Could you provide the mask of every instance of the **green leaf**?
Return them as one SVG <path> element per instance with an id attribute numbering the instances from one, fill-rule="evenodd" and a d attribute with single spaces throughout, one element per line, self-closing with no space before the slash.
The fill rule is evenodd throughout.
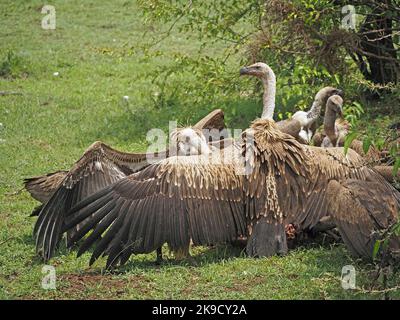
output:
<path id="1" fill-rule="evenodd" d="M 344 153 L 347 154 L 349 148 L 351 143 L 352 143 L 355 138 L 356 140 L 357 134 L 356 132 L 352 132 L 350 133 L 346 136 L 346 137 L 344 145 Z"/>
<path id="2" fill-rule="evenodd" d="M 374 261 L 375 260 L 379 251 L 381 245 L 381 241 L 379 240 L 377 240 L 374 245 L 372 257 Z"/>
<path id="3" fill-rule="evenodd" d="M 363 150 L 364 154 L 367 154 L 371 144 L 371 139 L 369 137 L 365 137 L 367 138 L 364 138 L 363 143 Z"/>

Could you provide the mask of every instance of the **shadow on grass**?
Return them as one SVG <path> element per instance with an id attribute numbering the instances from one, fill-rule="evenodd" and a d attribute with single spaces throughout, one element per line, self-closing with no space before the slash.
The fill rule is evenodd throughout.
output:
<path id="1" fill-rule="evenodd" d="M 122 106 L 118 108 L 118 112 L 108 116 L 106 121 L 102 122 L 95 128 L 91 129 L 89 135 L 94 136 L 101 140 L 109 140 L 110 138 L 117 141 L 144 141 L 148 131 L 154 128 L 159 128 L 168 133 L 169 121 L 177 121 L 178 128 L 193 125 L 213 110 L 220 108 L 224 111 L 226 126 L 230 128 L 244 129 L 248 128 L 252 120 L 253 120 L 261 115 L 261 109 L 257 101 L 242 99 L 214 103 L 214 106 L 205 105 L 189 106 L 183 102 L 175 103 L 173 108 L 166 107 L 159 109 L 149 106 L 148 107 L 142 106 L 134 108 L 127 105 Z"/>

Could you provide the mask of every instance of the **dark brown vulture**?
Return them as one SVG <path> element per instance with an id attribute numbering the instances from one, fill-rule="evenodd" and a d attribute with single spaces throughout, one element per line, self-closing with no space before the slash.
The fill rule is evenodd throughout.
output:
<path id="1" fill-rule="evenodd" d="M 41 247 L 45 246 L 49 240 L 58 242 L 61 236 L 60 231 L 63 217 L 70 208 L 81 200 L 111 184 L 133 173 L 141 170 L 158 159 L 166 158 L 172 153 L 177 152 L 168 150 L 157 153 L 127 153 L 116 150 L 101 142 L 95 142 L 87 149 L 83 155 L 72 167 L 69 171 L 60 171 L 50 174 L 25 180 L 25 186 L 32 196 L 43 203 L 39 208 L 35 209 L 33 213 L 39 216 L 34 228 L 37 250 L 42 253 Z M 198 122 L 193 128 L 180 129 L 172 136 L 176 141 L 175 146 L 180 146 L 180 140 L 193 147 L 190 151 L 199 149 L 200 153 L 205 151 L 200 147 L 208 147 L 201 132 L 202 129 L 218 129 L 224 127 L 224 116 L 222 110 L 217 109 Z M 49 226 L 48 222 L 56 217 L 60 225 Z M 68 232 L 68 239 L 80 229 L 79 224 L 75 229 Z M 49 252 L 42 254 L 45 259 L 50 258 Z M 178 154 L 182 154 L 181 150 L 177 147 Z"/>
<path id="2" fill-rule="evenodd" d="M 256 120 L 244 135 L 242 150 L 245 161 L 245 175 L 239 168 L 243 160 L 240 156 L 230 163 L 212 161 L 205 155 L 182 157 L 171 157 L 120 180 L 83 200 L 68 213 L 64 225 L 58 215 L 45 220 L 51 231 L 54 225 L 62 233 L 84 220 L 81 230 L 73 238 L 70 245 L 87 236 L 79 249 L 79 255 L 95 245 L 90 264 L 102 255 L 108 256 L 107 267 L 125 263 L 131 254 L 152 252 L 166 242 L 172 250 L 186 251 L 191 240 L 195 245 L 207 245 L 229 242 L 242 235 L 249 236 L 246 251 L 251 256 L 268 256 L 278 253 L 283 254 L 287 252 L 285 225 L 292 224 L 301 230 L 313 227 L 323 216 L 338 212 L 329 210 L 330 204 L 337 199 L 337 194 L 331 192 L 332 181 L 346 185 L 348 179 L 364 182 L 369 181 L 380 187 L 378 191 L 399 208 L 400 194 L 377 173 L 364 165 L 361 157 L 351 149 L 346 156 L 342 148 L 318 148 L 300 144 L 291 136 L 281 132 L 272 120 Z M 371 202 L 370 194 L 367 199 L 360 197 L 360 205 L 353 213 L 336 217 L 351 223 L 358 215 L 363 216 L 367 201 Z M 359 228 L 347 228 L 344 232 L 359 232 L 360 228 L 366 230 L 379 229 L 385 225 L 370 224 L 375 217 L 373 212 L 368 219 L 361 219 Z M 50 256 L 57 243 L 57 239 L 45 234 L 46 241 L 41 249 Z M 373 236 L 366 233 L 362 236 L 368 239 Z M 379 197 L 374 203 L 379 206 Z"/>

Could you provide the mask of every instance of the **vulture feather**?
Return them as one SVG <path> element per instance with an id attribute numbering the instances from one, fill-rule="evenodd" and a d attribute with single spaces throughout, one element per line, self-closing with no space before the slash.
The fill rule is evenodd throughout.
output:
<path id="1" fill-rule="evenodd" d="M 316 122 L 319 118 L 322 107 L 326 104 L 328 98 L 333 95 L 343 96 L 343 92 L 337 88 L 329 87 L 323 87 L 316 95 L 309 111 L 298 111 L 294 113 L 290 119 L 283 120 L 276 123 L 278 127 L 281 131 L 291 135 L 303 144 L 309 144 L 312 136 L 316 129 Z M 262 81 L 264 89 L 263 100 L 263 110 L 261 118 L 267 118 L 272 119 L 274 114 L 275 105 L 276 83 L 276 78 L 274 73 L 270 67 L 267 64 L 260 62 L 254 64 L 240 69 L 240 74 L 257 77 Z"/>
<path id="2" fill-rule="evenodd" d="M 70 208 L 86 197 L 125 177 L 146 167 L 151 163 L 167 157 L 177 151 L 172 149 L 156 153 L 127 153 L 116 150 L 101 142 L 95 142 L 87 149 L 83 155 L 72 167 L 69 171 L 61 171 L 51 174 L 25 180 L 25 186 L 34 198 L 44 203 L 32 213 L 39 216 L 34 228 L 37 250 L 45 259 L 49 259 L 61 237 L 60 231 L 64 221 L 64 217 Z M 201 120 L 191 129 L 186 131 L 179 129 L 172 136 L 177 145 L 182 142 L 198 147 L 202 147 L 201 153 L 207 146 L 200 129 L 210 129 L 215 126 L 219 128 L 224 126 L 222 110 L 217 109 Z M 77 232 L 81 233 L 79 224 L 73 229 L 69 230 L 67 235 L 68 241 L 75 238 Z M 178 152 L 186 154 L 186 150 L 182 150 L 178 148 Z M 193 151 L 194 147 L 188 150 Z"/>
<path id="3" fill-rule="evenodd" d="M 291 136 L 281 132 L 273 121 L 266 119 L 259 119 L 245 132 L 239 154 L 233 151 L 233 162 L 227 163 L 211 160 L 209 155 L 171 157 L 124 178 L 85 199 L 72 208 L 68 213 L 61 231 L 66 231 L 82 221 L 88 236 L 81 245 L 80 254 L 95 245 L 91 263 L 101 256 L 107 256 L 107 267 L 123 264 L 131 254 L 152 252 L 166 242 L 174 250 L 187 250 L 191 238 L 194 244 L 207 245 L 232 241 L 239 236 L 248 235 L 247 253 L 252 256 L 267 256 L 277 253 L 284 254 L 287 250 L 284 226 L 291 223 L 302 229 L 311 228 L 323 217 L 329 213 L 328 208 L 333 196 L 328 191 L 331 181 L 345 182 L 349 179 L 372 181 L 381 187 L 380 191 L 397 204 L 400 196 L 379 174 L 364 165 L 361 157 L 350 149 L 346 156 L 342 148 L 324 149 L 302 145 Z M 243 159 L 249 170 L 242 174 L 237 170 Z M 342 219 L 353 219 L 356 213 Z"/>

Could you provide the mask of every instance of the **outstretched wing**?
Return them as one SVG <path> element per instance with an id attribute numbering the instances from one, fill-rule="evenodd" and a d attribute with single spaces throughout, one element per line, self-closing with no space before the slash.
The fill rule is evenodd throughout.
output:
<path id="1" fill-rule="evenodd" d="M 25 179 L 24 182 L 25 189 L 30 193 L 33 198 L 43 203 L 47 202 L 62 182 L 67 175 L 68 171 L 58 171 L 41 176 L 34 177 Z"/>
<path id="2" fill-rule="evenodd" d="M 350 149 L 346 155 L 343 148 L 319 148 L 302 145 L 290 136 L 277 130 L 276 125 L 270 121 L 258 120 L 252 124 L 254 143 L 249 145 L 246 137 L 246 144 L 247 162 L 250 156 L 254 159 L 250 161 L 250 172 L 244 182 L 244 188 L 249 198 L 246 203 L 246 215 L 250 220 L 252 231 L 248 244 L 247 250 L 249 254 L 258 256 L 270 255 L 287 250 L 284 228 L 284 224 L 293 224 L 301 230 L 314 227 L 322 217 L 328 214 L 328 200 L 326 196 L 328 185 L 331 180 L 342 181 L 349 179 L 354 179 L 376 181 L 388 192 L 393 194 L 394 190 L 378 173 L 364 165 L 362 157 Z"/>
<path id="3" fill-rule="evenodd" d="M 61 236 L 60 230 L 65 214 L 72 206 L 93 193 L 111 184 L 128 175 L 141 170 L 152 163 L 169 156 L 169 150 L 158 153 L 124 153 L 116 150 L 100 142 L 95 142 L 74 165 L 62 181 L 58 188 L 52 189 L 52 194 L 48 194 L 47 202 L 40 210 L 39 216 L 34 229 L 36 240 L 37 251 L 46 259 L 50 258 L 53 253 L 55 248 L 48 243 L 57 244 Z M 224 126 L 224 115 L 221 109 L 217 109 L 198 122 L 194 127 L 199 129 L 208 128 L 213 128 L 222 129 Z M 79 228 L 79 224 L 75 230 L 70 230 L 67 236 L 71 237 Z"/>
<path id="4" fill-rule="evenodd" d="M 44 175 L 25 179 L 24 182 L 25 188 L 31 195 L 35 199 L 43 203 L 47 202 L 67 175 L 68 171 L 58 171 Z M 220 109 L 216 109 L 203 118 L 192 127 L 195 129 L 214 129 L 221 130 L 225 127 L 224 118 L 224 112 Z M 135 162 L 130 162 L 129 167 L 132 172 L 135 172 L 144 167 L 147 161 L 148 154 L 135 154 Z"/>
<path id="5" fill-rule="evenodd" d="M 329 212 L 341 235 L 347 247 L 354 256 L 362 257 L 370 259 L 372 258 L 375 242 L 383 238 L 383 232 L 387 231 L 392 225 L 398 221 L 398 210 L 400 209 L 398 201 L 387 189 L 383 184 L 375 182 L 355 180 L 347 180 L 340 183 L 336 181 L 331 181 L 327 190 L 329 201 Z M 400 246 L 400 237 L 395 237 L 390 241 L 389 250 L 399 250 Z"/>
<path id="6" fill-rule="evenodd" d="M 80 247 L 79 254 L 85 252 L 93 243 L 97 244 L 92 256 L 91 264 L 101 255 L 108 255 L 107 267 L 125 263 L 132 253 L 148 253 L 167 243 L 173 251 L 188 248 L 191 239 L 195 245 L 207 245 L 232 241 L 240 235 L 246 234 L 246 224 L 243 209 L 243 193 L 242 176 L 237 176 L 233 165 L 211 163 L 206 156 L 188 156 L 186 157 L 172 157 L 121 180 L 84 200 L 72 209 L 66 221 L 65 231 L 86 219 L 81 229 L 73 238 L 71 244 L 79 240 L 91 230 L 93 230 Z"/>
<path id="7" fill-rule="evenodd" d="M 207 129 L 209 130 L 214 129 L 221 130 L 225 128 L 224 115 L 223 111 L 220 109 L 216 109 L 203 118 L 193 126 L 193 128 L 198 129 Z"/>
<path id="8" fill-rule="evenodd" d="M 124 153 L 113 149 L 101 142 L 96 142 L 87 149 L 82 157 L 75 163 L 70 171 L 66 175 L 51 197 L 45 204 L 40 212 L 34 228 L 37 250 L 45 259 L 49 259 L 53 253 L 56 245 L 61 237 L 60 229 L 63 223 L 66 212 L 74 205 L 83 199 L 107 186 L 148 165 L 148 160 L 145 154 Z M 150 158 L 156 156 L 156 154 L 151 154 Z M 74 232 L 75 231 L 70 231 L 70 235 Z"/>

